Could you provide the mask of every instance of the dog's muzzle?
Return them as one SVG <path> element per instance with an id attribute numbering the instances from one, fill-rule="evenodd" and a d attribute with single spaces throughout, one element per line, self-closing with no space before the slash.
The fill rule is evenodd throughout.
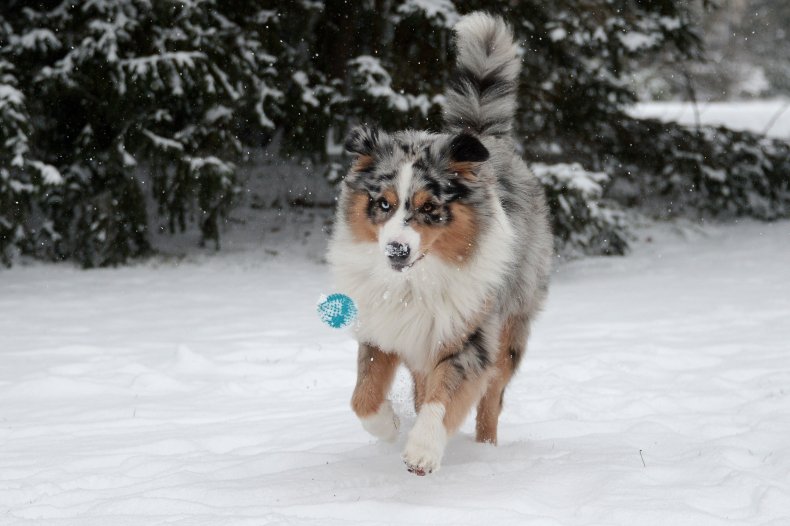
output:
<path id="1" fill-rule="evenodd" d="M 408 261 L 411 253 L 409 245 L 397 242 L 391 242 L 386 245 L 385 250 L 385 254 L 388 258 L 391 266 L 397 270 L 401 270 L 406 267 Z"/>

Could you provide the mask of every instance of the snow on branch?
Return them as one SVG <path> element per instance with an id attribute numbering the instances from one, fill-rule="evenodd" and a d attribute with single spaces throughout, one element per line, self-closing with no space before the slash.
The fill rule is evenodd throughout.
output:
<path id="1" fill-rule="evenodd" d="M 383 100 L 390 108 L 402 112 L 407 112 L 415 108 L 419 109 L 423 115 L 427 115 L 431 106 L 431 101 L 426 94 L 415 95 L 396 92 L 392 87 L 392 79 L 390 75 L 377 58 L 367 55 L 361 55 L 349 61 L 354 76 L 358 78 L 356 85 L 361 91 L 368 93 L 371 97 Z"/>
<path id="2" fill-rule="evenodd" d="M 151 142 L 155 148 L 164 151 L 183 152 L 185 148 L 183 144 L 175 140 L 160 136 L 149 130 L 145 129 L 141 131 Z"/>
<path id="3" fill-rule="evenodd" d="M 208 171 L 215 174 L 220 174 L 226 176 L 232 175 L 234 173 L 235 167 L 232 163 L 226 162 L 215 156 L 207 156 L 203 157 L 191 156 L 187 156 L 186 160 L 189 164 L 189 169 L 192 174 L 199 174 Z"/>
<path id="4" fill-rule="evenodd" d="M 439 25 L 448 28 L 452 28 L 458 21 L 460 17 L 453 3 L 449 0 L 405 0 L 397 9 L 397 13 L 407 16 L 414 14 L 421 14 L 428 19 L 437 21 Z"/>
<path id="5" fill-rule="evenodd" d="M 54 166 L 38 161 L 33 161 L 30 163 L 33 168 L 37 170 L 45 185 L 58 185 L 63 183 L 64 179 L 60 172 Z"/>
<path id="6" fill-rule="evenodd" d="M 617 205 L 602 198 L 603 186 L 610 181 L 610 176 L 606 173 L 585 170 L 579 163 L 560 163 L 551 165 L 539 163 L 534 163 L 531 168 L 543 185 L 551 211 L 556 248 L 561 253 L 570 255 L 579 253 L 594 254 L 623 254 L 628 248 L 629 231 L 625 214 Z"/>
<path id="7" fill-rule="evenodd" d="M 128 70 L 134 75 L 142 77 L 149 75 L 151 71 L 157 68 L 164 63 L 172 65 L 178 68 L 194 69 L 198 61 L 206 60 L 206 54 L 198 51 L 181 51 L 177 52 L 164 52 L 160 54 L 126 59 L 120 61 L 121 65 Z"/>
<path id="8" fill-rule="evenodd" d="M 36 28 L 22 35 L 11 35 L 9 42 L 9 47 L 13 49 L 18 53 L 20 50 L 42 52 L 42 53 L 54 50 L 60 49 L 62 45 L 60 41 L 51 30 L 44 28 Z"/>

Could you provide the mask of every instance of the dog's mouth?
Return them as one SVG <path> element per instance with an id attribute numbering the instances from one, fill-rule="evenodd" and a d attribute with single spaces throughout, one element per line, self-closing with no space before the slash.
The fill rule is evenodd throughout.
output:
<path id="1" fill-rule="evenodd" d="M 405 272 L 412 268 L 415 265 L 426 256 L 427 252 L 422 252 L 416 259 L 410 263 L 406 264 L 396 263 L 395 262 L 391 263 L 391 267 L 396 271 L 401 272 Z"/>

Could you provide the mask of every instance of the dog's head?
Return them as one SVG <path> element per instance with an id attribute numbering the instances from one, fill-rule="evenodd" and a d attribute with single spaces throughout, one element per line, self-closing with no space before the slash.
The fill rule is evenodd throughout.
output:
<path id="1" fill-rule="evenodd" d="M 345 218 L 356 241 L 377 243 L 382 256 L 396 272 L 410 269 L 429 253 L 460 265 L 473 253 L 480 227 L 479 207 L 485 202 L 486 183 L 480 176 L 481 167 L 489 157 L 489 152 L 477 138 L 468 134 L 452 136 L 406 131 L 390 135 L 374 128 L 356 127 L 347 137 L 345 148 L 356 157 L 345 180 L 349 190 Z"/>

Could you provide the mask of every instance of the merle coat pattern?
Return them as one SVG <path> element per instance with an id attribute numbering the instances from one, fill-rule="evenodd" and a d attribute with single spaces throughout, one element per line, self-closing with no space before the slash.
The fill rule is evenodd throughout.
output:
<path id="1" fill-rule="evenodd" d="M 448 437 L 458 428 L 473 406 L 477 403 L 476 440 L 496 444 L 498 420 L 505 388 L 525 352 L 529 328 L 547 295 L 552 255 L 552 239 L 542 187 L 515 151 L 512 130 L 520 62 L 512 33 L 501 18 L 478 12 L 463 17 L 456 27 L 457 71 L 446 92 L 445 129 L 441 134 L 410 130 L 388 133 L 369 127 L 356 127 L 347 137 L 346 148 L 355 158 L 343 184 L 328 256 L 340 290 L 356 301 L 360 313 L 355 331 L 359 343 L 358 378 L 351 405 L 368 431 L 382 439 L 393 440 L 399 432 L 399 420 L 387 398 L 397 366 L 403 364 L 413 373 L 417 419 L 407 438 L 402 458 L 411 472 L 421 475 L 438 470 Z"/>

